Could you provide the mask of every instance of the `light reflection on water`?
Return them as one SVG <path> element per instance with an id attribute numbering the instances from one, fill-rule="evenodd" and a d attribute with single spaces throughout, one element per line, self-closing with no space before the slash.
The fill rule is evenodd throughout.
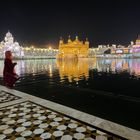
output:
<path id="1" fill-rule="evenodd" d="M 17 64 L 15 68 L 16 71 L 19 75 L 24 76 L 32 74 L 32 75 L 37 74 L 44 73 L 48 73 L 50 74 L 50 78 L 53 74 L 53 72 L 55 72 L 56 67 L 55 60 L 53 59 L 46 59 L 46 60 L 44 59 L 40 60 L 42 59 L 38 60 L 40 59 L 36 60 L 21 60 L 17 61 Z M 0 72 L 0 76 L 2 76 L 3 68 L 3 61 L 0 61 L 0 68 L 1 66 Z"/>
<path id="2" fill-rule="evenodd" d="M 90 59 L 81 59 L 78 61 L 58 61 L 54 59 L 50 59 L 30 60 L 23 60 L 17 61 L 18 65 L 16 66 L 16 70 L 19 75 L 24 76 L 29 75 L 46 74 L 49 78 L 53 78 L 54 76 L 59 79 L 60 77 L 60 82 L 67 80 L 70 82 L 83 80 L 87 81 L 90 76 L 91 78 L 91 73 L 93 76 L 93 73 L 89 71 L 96 70 L 100 73 L 101 72 L 109 73 L 109 74 L 126 72 L 127 73 L 130 75 L 133 75 L 137 77 L 140 77 L 140 59 L 95 59 L 88 58 Z M 0 75 L 2 78 L 3 68 L 3 62 L 1 59 L 0 64 Z"/>
<path id="3" fill-rule="evenodd" d="M 67 77 L 69 82 L 76 81 L 78 81 L 83 78 L 87 79 L 89 76 L 89 64 L 88 59 L 84 59 L 79 61 L 78 60 L 74 60 L 70 61 L 71 60 L 65 61 L 58 61 L 58 60 L 56 61 L 57 67 L 58 68 L 61 81 L 62 81 L 66 78 L 64 77 Z"/>
<path id="4" fill-rule="evenodd" d="M 109 73 L 107 72 L 116 73 L 121 73 L 125 71 L 126 72 L 137 77 L 140 77 L 140 59 L 109 59 L 105 60 L 101 59 L 103 60 L 98 60 L 96 61 L 97 65 L 97 67 L 96 67 L 98 71 L 99 73 L 99 71 L 101 72 L 105 72 Z"/>

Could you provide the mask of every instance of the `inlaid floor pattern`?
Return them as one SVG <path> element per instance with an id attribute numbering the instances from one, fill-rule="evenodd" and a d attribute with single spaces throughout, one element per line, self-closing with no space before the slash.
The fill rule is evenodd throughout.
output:
<path id="1" fill-rule="evenodd" d="M 4 91 L 0 91 L 0 103 L 3 103 L 15 100 L 19 99 L 20 97 L 10 94 Z"/>
<path id="2" fill-rule="evenodd" d="M 0 108 L 0 140 L 42 140 L 46 139 L 55 140 L 121 140 L 117 138 L 110 135 L 97 130 L 84 124 L 59 113 L 56 112 L 49 109 L 36 104 L 29 101 L 21 103 L 20 103 L 2 108 Z"/>

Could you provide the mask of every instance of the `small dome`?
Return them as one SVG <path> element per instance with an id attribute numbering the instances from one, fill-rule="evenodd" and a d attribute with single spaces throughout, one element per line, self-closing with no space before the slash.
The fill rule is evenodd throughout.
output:
<path id="1" fill-rule="evenodd" d="M 19 46 L 19 43 L 17 42 L 13 43 L 18 46 Z"/>
<path id="2" fill-rule="evenodd" d="M 12 37 L 12 35 L 9 31 L 6 33 L 6 37 Z"/>
<path id="3" fill-rule="evenodd" d="M 78 40 L 78 36 L 76 36 L 76 40 Z"/>

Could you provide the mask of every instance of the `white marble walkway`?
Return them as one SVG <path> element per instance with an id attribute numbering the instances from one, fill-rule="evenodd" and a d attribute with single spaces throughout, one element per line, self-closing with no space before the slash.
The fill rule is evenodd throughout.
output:
<path id="1" fill-rule="evenodd" d="M 105 133 L 94 128 L 94 126 L 122 137 L 133 140 L 140 140 L 140 131 L 135 130 L 103 119 L 97 117 L 65 106 L 43 99 L 18 91 L 11 89 L 5 87 L 0 85 L 0 139 L 29 139 L 34 136 L 37 139 L 54 139 L 59 138 L 63 140 L 75 139 L 102 140 L 106 140 L 110 137 L 115 139 L 111 134 Z"/>

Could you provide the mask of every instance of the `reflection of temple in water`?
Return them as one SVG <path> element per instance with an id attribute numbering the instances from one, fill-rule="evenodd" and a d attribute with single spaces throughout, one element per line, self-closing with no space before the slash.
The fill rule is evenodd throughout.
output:
<path id="1" fill-rule="evenodd" d="M 64 79 L 65 76 L 68 77 L 69 82 L 75 81 L 79 81 L 80 79 L 85 78 L 87 79 L 89 75 L 89 69 L 88 60 L 84 60 L 86 59 L 79 61 L 75 60 L 63 61 L 57 60 L 57 66 L 59 69 L 60 78 L 63 79 Z"/>

